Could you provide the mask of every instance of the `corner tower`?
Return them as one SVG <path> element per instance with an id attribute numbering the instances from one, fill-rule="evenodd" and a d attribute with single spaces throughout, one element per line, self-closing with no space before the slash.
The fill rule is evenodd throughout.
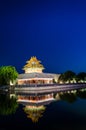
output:
<path id="1" fill-rule="evenodd" d="M 30 58 L 31 59 L 25 62 L 27 63 L 23 68 L 23 69 L 25 72 L 26 73 L 32 73 L 37 72 L 38 73 L 42 73 L 42 72 L 44 68 L 44 67 L 41 63 L 41 61 L 40 61 L 34 56 Z"/>

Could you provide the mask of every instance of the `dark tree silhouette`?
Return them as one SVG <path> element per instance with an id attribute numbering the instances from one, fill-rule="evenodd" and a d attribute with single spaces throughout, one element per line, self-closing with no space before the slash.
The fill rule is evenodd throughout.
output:
<path id="1" fill-rule="evenodd" d="M 74 79 L 76 75 L 74 72 L 69 70 L 70 71 L 67 71 L 60 75 L 58 81 L 62 81 L 63 83 L 68 81 L 70 84 L 70 81 Z"/>

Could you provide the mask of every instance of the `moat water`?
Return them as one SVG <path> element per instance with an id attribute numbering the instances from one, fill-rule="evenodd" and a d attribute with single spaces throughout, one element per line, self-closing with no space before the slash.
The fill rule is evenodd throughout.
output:
<path id="1" fill-rule="evenodd" d="M 0 130 L 10 130 L 14 129 L 18 130 L 22 129 L 27 130 L 25 129 L 32 130 L 30 129 L 37 130 L 50 130 L 48 129 L 55 130 L 64 130 L 62 129 L 71 130 L 86 130 L 86 90 L 84 91 L 79 91 L 75 93 L 49 93 L 45 94 L 45 93 L 38 94 L 22 93 L 24 92 L 18 93 L 4 93 L 0 92 Z"/>

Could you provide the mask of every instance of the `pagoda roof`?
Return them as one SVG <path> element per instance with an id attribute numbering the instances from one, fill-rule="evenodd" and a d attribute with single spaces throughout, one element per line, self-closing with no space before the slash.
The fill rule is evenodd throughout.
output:
<path id="1" fill-rule="evenodd" d="M 26 73 L 22 74 L 19 74 L 18 79 L 24 79 L 37 78 L 54 78 L 55 74 L 43 73 Z"/>
<path id="2" fill-rule="evenodd" d="M 27 61 L 26 60 L 26 64 L 23 68 L 23 70 L 27 70 L 29 68 L 39 68 L 43 70 L 44 68 L 44 66 L 42 65 L 40 60 L 39 60 L 34 56 L 32 57 Z"/>

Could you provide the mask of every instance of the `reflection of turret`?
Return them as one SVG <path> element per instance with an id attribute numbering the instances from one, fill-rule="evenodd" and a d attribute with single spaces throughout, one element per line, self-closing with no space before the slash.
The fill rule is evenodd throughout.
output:
<path id="1" fill-rule="evenodd" d="M 24 108 L 24 112 L 28 115 L 26 116 L 32 120 L 32 122 L 38 122 L 39 118 L 40 118 L 44 115 L 42 115 L 45 110 L 45 107 L 43 106 L 25 106 Z"/>
<path id="2" fill-rule="evenodd" d="M 17 99 L 18 103 L 25 105 L 23 106 L 30 105 L 36 105 L 34 106 L 38 105 L 37 106 L 49 104 L 51 102 L 55 100 L 53 96 L 53 93 L 48 94 L 44 94 L 40 95 L 41 94 L 37 95 L 33 95 L 25 94 L 19 94 L 18 92 L 17 98 L 18 96 L 18 101 Z"/>
<path id="3" fill-rule="evenodd" d="M 39 118 L 41 118 L 43 115 L 44 110 L 45 112 L 45 106 L 43 105 L 46 105 L 50 103 L 55 100 L 53 96 L 53 93 L 47 94 L 42 93 L 44 94 L 31 94 L 27 93 L 29 94 L 25 93 L 27 94 L 23 93 L 17 93 L 17 102 L 23 105 L 24 107 L 25 105 L 24 110 L 25 114 L 26 113 L 28 118 L 29 118 L 34 122 L 38 122 Z"/>

